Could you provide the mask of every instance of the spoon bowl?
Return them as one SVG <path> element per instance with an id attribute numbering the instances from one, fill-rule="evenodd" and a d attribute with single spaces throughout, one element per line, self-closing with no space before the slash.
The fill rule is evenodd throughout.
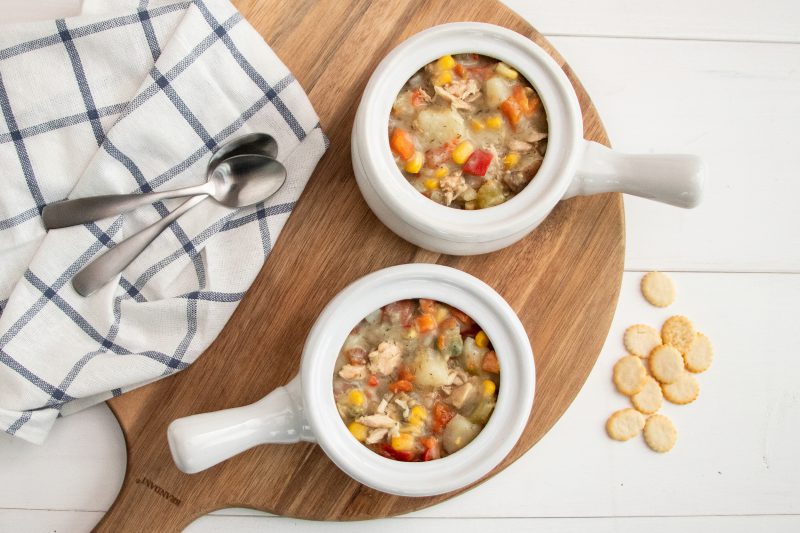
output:
<path id="1" fill-rule="evenodd" d="M 269 134 L 257 132 L 243 135 L 234 138 L 220 145 L 213 153 L 207 165 L 207 173 L 211 174 L 218 165 L 225 159 L 233 156 L 250 154 L 253 155 L 262 155 L 273 159 L 277 159 L 278 153 L 278 146 L 276 140 Z"/>
<path id="2" fill-rule="evenodd" d="M 235 155 L 220 162 L 209 176 L 209 183 L 212 189 L 210 195 L 214 200 L 223 205 L 231 208 L 248 206 L 264 200 L 276 192 L 282 186 L 286 179 L 286 169 L 281 163 L 269 157 L 254 155 Z"/>

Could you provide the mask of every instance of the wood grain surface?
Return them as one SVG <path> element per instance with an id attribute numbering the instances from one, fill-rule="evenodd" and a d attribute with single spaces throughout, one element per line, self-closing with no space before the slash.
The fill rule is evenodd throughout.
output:
<path id="1" fill-rule="evenodd" d="M 486 281 L 510 302 L 527 329 L 536 357 L 537 393 L 530 421 L 517 446 L 493 473 L 506 467 L 528 450 L 553 426 L 581 388 L 605 340 L 619 293 L 624 253 L 624 220 L 621 196 L 613 194 L 562 201 L 539 228 L 518 244 L 494 254 L 462 258 L 438 255 L 414 247 L 394 235 L 374 217 L 360 195 L 351 168 L 349 141 L 351 126 L 360 95 L 374 67 L 389 50 L 414 33 L 440 23 L 463 20 L 486 21 L 515 29 L 544 47 L 563 65 L 564 61 L 541 36 L 514 13 L 493 0 L 468 4 L 455 0 L 420 1 L 240 0 L 233 2 L 293 72 L 308 93 L 331 143 L 264 267 L 221 335 L 195 364 L 181 373 L 109 401 L 125 435 L 128 451 L 127 475 L 117 500 L 96 529 L 100 531 L 178 531 L 196 517 L 216 509 L 233 506 L 250 507 L 299 518 L 345 520 L 381 517 L 413 511 L 452 497 L 455 493 L 429 498 L 405 498 L 383 494 L 360 485 L 338 470 L 317 446 L 306 444 L 260 446 L 197 475 L 182 474 L 173 464 L 166 441 L 166 427 L 174 418 L 251 403 L 290 379 L 298 369 L 304 339 L 322 307 L 343 287 L 365 274 L 390 265 L 412 262 L 435 262 L 462 269 Z M 604 129 L 589 99 L 568 67 L 564 67 L 578 93 L 584 117 L 585 138 L 608 144 Z"/>

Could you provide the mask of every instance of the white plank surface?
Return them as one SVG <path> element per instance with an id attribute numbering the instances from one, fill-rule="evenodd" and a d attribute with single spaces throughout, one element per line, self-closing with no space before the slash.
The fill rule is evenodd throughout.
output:
<path id="1" fill-rule="evenodd" d="M 540 31 L 548 35 L 569 35 L 629 37 L 648 39 L 666 39 L 717 40 L 755 42 L 800 42 L 800 18 L 795 0 L 769 0 L 760 2 L 749 0 L 675 0 L 667 1 L 617 0 L 503 0 L 509 7 L 522 14 Z"/>
<path id="2" fill-rule="evenodd" d="M 800 46 L 792 44 L 764 44 L 554 37 L 552 41 L 577 73 L 595 103 L 615 149 L 635 153 L 694 153 L 703 155 L 710 167 L 705 202 L 694 210 L 681 210 L 633 197 L 626 197 L 627 243 L 626 269 L 800 272 L 800 212 L 795 201 L 800 195 L 800 137 L 797 133 L 797 123 L 800 118 Z"/>
<path id="3" fill-rule="evenodd" d="M 706 203 L 692 212 L 670 209 L 642 200 L 626 198 L 627 252 L 622 294 L 609 337 L 587 384 L 554 429 L 528 454 L 506 471 L 466 494 L 438 506 L 404 517 L 376 522 L 328 524 L 283 519 L 248 510 L 230 509 L 197 519 L 186 531 L 395 531 L 438 529 L 445 532 L 500 531 L 800 531 L 800 371 L 795 336 L 800 285 L 800 211 L 794 204 L 800 193 L 800 139 L 793 125 L 800 115 L 800 5 L 793 1 L 675 0 L 669 3 L 626 0 L 507 0 L 508 4 L 546 34 L 574 68 L 597 105 L 615 148 L 631 152 L 694 152 L 707 157 L 712 174 Z M 104 405 L 59 421 L 45 446 L 32 447 L 0 435 L 0 531 L 87 531 L 113 501 L 124 474 L 125 454 L 121 431 Z M 640 438 L 621 444 L 607 439 L 602 428 L 608 413 L 627 404 L 610 383 L 611 366 L 622 353 L 621 332 L 636 321 L 658 325 L 673 312 L 688 315 L 713 341 L 718 354 L 711 370 L 700 376 L 701 396 L 693 405 L 664 407 L 680 431 L 677 447 L 666 456 L 650 452 Z M 638 293 L 639 270 L 671 270 L 679 290 L 678 302 L 667 311 L 648 306 Z M 42 1 L 0 0 L 0 23 L 70 14 L 78 0 Z"/>

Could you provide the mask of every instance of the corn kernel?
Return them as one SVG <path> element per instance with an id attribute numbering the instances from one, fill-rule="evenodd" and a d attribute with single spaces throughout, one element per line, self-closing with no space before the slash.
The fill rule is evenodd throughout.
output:
<path id="1" fill-rule="evenodd" d="M 358 440 L 362 442 L 367 438 L 368 428 L 364 425 L 358 422 L 352 422 L 348 427 L 348 429 L 354 437 Z"/>
<path id="2" fill-rule="evenodd" d="M 429 190 L 433 190 L 439 187 L 439 180 L 435 178 L 429 178 L 424 181 L 424 183 L 425 187 Z"/>
<path id="3" fill-rule="evenodd" d="M 458 144 L 452 153 L 452 158 L 454 162 L 460 165 L 463 165 L 474 151 L 474 147 L 471 142 L 467 141 L 463 141 Z"/>
<path id="4" fill-rule="evenodd" d="M 437 323 L 441 323 L 442 321 L 446 319 L 449 314 L 449 310 L 445 307 L 440 305 L 441 306 L 437 306 L 435 318 L 436 318 Z"/>
<path id="5" fill-rule="evenodd" d="M 434 174 L 435 178 L 439 179 L 443 178 L 448 175 L 449 171 L 447 167 L 443 166 L 437 168 Z"/>
<path id="6" fill-rule="evenodd" d="M 489 397 L 494 394 L 496 390 L 496 386 L 494 382 L 490 380 L 484 380 L 482 383 L 482 391 L 484 397 Z"/>
<path id="7" fill-rule="evenodd" d="M 503 161 L 505 169 L 510 169 L 517 165 L 520 159 L 520 155 L 515 152 L 510 152 L 504 157 Z"/>
<path id="8" fill-rule="evenodd" d="M 354 406 L 359 406 L 364 405 L 365 397 L 362 391 L 358 389 L 352 389 L 348 394 L 348 401 Z"/>
<path id="9" fill-rule="evenodd" d="M 416 151 L 412 157 L 406 162 L 405 167 L 406 172 L 413 174 L 416 174 L 420 172 L 424 159 L 422 152 Z"/>
<path id="10" fill-rule="evenodd" d="M 491 129 L 497 129 L 501 128 L 503 124 L 503 120 L 501 116 L 497 115 L 493 115 L 486 119 L 486 126 Z"/>
<path id="11" fill-rule="evenodd" d="M 404 334 L 404 338 L 409 339 L 413 339 L 417 337 L 417 333 L 416 329 L 412 327 L 407 329 Z"/>
<path id="12" fill-rule="evenodd" d="M 483 348 L 488 346 L 489 341 L 487 336 L 484 331 L 479 331 L 475 337 L 475 344 L 479 347 Z"/>
<path id="13" fill-rule="evenodd" d="M 412 408 L 408 419 L 409 423 L 415 426 L 419 426 L 423 424 L 427 418 L 427 412 L 425 408 L 421 405 L 417 405 Z"/>
<path id="14" fill-rule="evenodd" d="M 434 85 L 441 86 L 451 83 L 452 79 L 452 71 L 448 70 L 440 72 L 434 81 Z"/>
<path id="15" fill-rule="evenodd" d="M 474 119 L 471 119 L 469 124 L 471 129 L 476 132 L 478 132 L 484 129 L 485 127 L 482 121 L 472 118 Z"/>
<path id="16" fill-rule="evenodd" d="M 452 56 L 453 55 L 445 55 L 438 59 L 437 64 L 438 69 L 443 71 L 452 69 L 456 66 L 456 62 Z"/>
<path id="17" fill-rule="evenodd" d="M 391 438 L 391 447 L 398 451 L 409 451 L 414 448 L 415 440 L 413 436 L 407 433 L 400 433 Z"/>
<path id="18" fill-rule="evenodd" d="M 497 73 L 506 78 L 512 80 L 516 80 L 518 77 L 518 72 L 507 65 L 501 62 L 497 64 L 495 69 Z"/>

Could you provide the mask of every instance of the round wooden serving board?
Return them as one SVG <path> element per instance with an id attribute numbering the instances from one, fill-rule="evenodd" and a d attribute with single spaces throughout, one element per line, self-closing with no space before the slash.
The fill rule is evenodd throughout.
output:
<path id="1" fill-rule="evenodd" d="M 221 335 L 195 364 L 176 376 L 149 385 L 108 402 L 126 434 L 128 453 L 127 473 L 118 498 L 97 528 L 101 531 L 178 531 L 198 516 L 223 507 L 243 506 L 294 517 L 325 520 L 367 519 L 410 512 L 453 497 L 457 493 L 425 498 L 404 498 L 381 493 L 362 486 L 337 469 L 318 447 L 310 444 L 260 446 L 195 476 L 183 474 L 173 464 L 165 437 L 168 424 L 178 417 L 251 403 L 287 381 L 297 372 L 304 340 L 319 311 L 338 291 L 360 276 L 387 266 L 411 262 L 437 262 L 471 273 L 495 288 L 515 308 L 528 332 L 535 355 L 537 382 L 534 410 L 522 438 L 493 474 L 512 464 L 549 430 L 575 397 L 593 365 L 607 335 L 619 293 L 624 258 L 624 219 L 621 195 L 604 195 L 563 201 L 537 230 L 516 245 L 490 255 L 467 257 L 442 256 L 416 248 L 394 235 L 375 218 L 361 197 L 352 172 L 349 141 L 354 114 L 363 89 L 374 67 L 392 48 L 411 35 L 430 26 L 451 21 L 484 21 L 515 29 L 545 48 L 565 69 L 577 91 L 583 112 L 586 139 L 609 143 L 594 107 L 575 76 L 549 44 L 517 15 L 495 1 L 465 2 L 458 0 L 423 1 L 239 0 L 236 6 L 290 68 L 307 92 L 332 143 L 309 183 L 269 259 Z"/>

